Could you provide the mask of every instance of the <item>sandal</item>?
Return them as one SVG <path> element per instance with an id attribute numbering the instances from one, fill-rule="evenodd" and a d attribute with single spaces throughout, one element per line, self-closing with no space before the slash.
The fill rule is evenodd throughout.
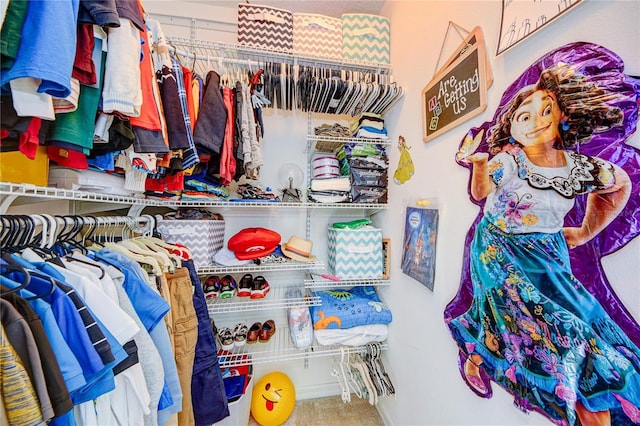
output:
<path id="1" fill-rule="evenodd" d="M 492 395 L 492 390 L 489 379 L 483 369 L 481 368 L 472 361 L 470 356 L 465 355 L 462 351 L 459 351 L 459 358 L 458 363 L 460 372 L 464 381 L 471 390 L 479 396 L 485 398 L 490 398 Z M 468 368 L 472 369 L 476 366 L 477 372 L 471 373 Z"/>
<path id="2" fill-rule="evenodd" d="M 247 338 L 247 343 L 251 344 L 256 343 L 259 339 L 259 335 L 262 328 L 262 324 L 260 322 L 256 322 L 249 328 Z"/>
<path id="3" fill-rule="evenodd" d="M 254 280 L 252 285 L 251 294 L 251 299 L 263 298 L 269 293 L 270 289 L 270 285 L 263 276 L 257 276 Z"/>
<path id="4" fill-rule="evenodd" d="M 268 342 L 273 335 L 275 334 L 276 328 L 275 322 L 272 320 L 267 320 L 262 326 L 259 333 L 259 338 L 260 342 Z"/>
<path id="5" fill-rule="evenodd" d="M 234 328 L 233 331 L 234 343 L 235 347 L 239 347 L 244 346 L 247 341 L 248 332 L 249 330 L 246 324 L 242 323 L 238 323 Z"/>
<path id="6" fill-rule="evenodd" d="M 228 351 L 232 350 L 234 346 L 234 336 L 232 332 L 229 328 L 224 327 L 218 331 L 218 336 L 222 349 Z"/>

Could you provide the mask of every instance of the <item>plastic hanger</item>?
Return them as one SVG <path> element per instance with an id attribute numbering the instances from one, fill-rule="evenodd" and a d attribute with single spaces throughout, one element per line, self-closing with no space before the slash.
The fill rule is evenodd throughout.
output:
<path id="1" fill-rule="evenodd" d="M 24 297 L 25 300 L 31 300 L 50 296 L 57 287 L 56 280 L 50 276 L 39 271 L 34 270 L 30 270 L 18 264 L 12 259 L 6 256 L 2 258 L 10 263 L 0 264 L 0 272 L 5 275 L 7 271 L 12 271 L 17 272 L 23 275 L 22 281 L 18 282 L 18 286 L 14 287 L 16 282 L 9 278 L 3 275 L 4 279 L 3 282 L 6 286 L 11 287 L 9 291 L 2 293 L 4 294 L 8 294 L 17 292 L 23 289 L 28 290 L 35 295 L 34 296 L 28 297 Z M 51 285 L 46 293 L 37 293 L 28 288 L 30 286 L 32 277 L 37 277 L 46 281 Z"/>
<path id="2" fill-rule="evenodd" d="M 158 276 L 162 275 L 162 269 L 158 263 L 154 258 L 137 254 L 132 252 L 125 247 L 114 242 L 105 242 L 103 246 L 112 250 L 116 251 L 141 264 L 150 266 L 154 275 Z"/>
<path id="3" fill-rule="evenodd" d="M 31 276 L 29 272 L 23 267 L 19 265 L 11 263 L 4 263 L 0 265 L 0 277 L 7 281 L 7 285 L 10 289 L 2 293 L 4 295 L 18 292 L 19 290 L 24 289 L 30 284 L 31 280 Z M 19 283 L 5 276 L 6 272 L 19 272 L 23 278 Z"/>
<path id="4" fill-rule="evenodd" d="M 156 243 L 157 240 L 160 241 L 154 237 L 140 237 L 130 240 L 135 243 L 143 246 L 150 250 L 166 257 L 166 262 L 172 265 L 171 271 L 173 271 L 173 268 L 180 268 L 182 263 L 182 259 L 179 255 L 172 252 Z"/>
<path id="5" fill-rule="evenodd" d="M 347 383 L 353 393 L 355 393 L 361 400 L 363 397 L 363 385 L 360 378 L 359 381 L 354 374 L 354 370 L 351 364 L 351 353 L 347 351 L 347 358 L 345 362 L 343 359 L 343 372 L 346 369 L 345 375 L 347 379 Z"/>
<path id="6" fill-rule="evenodd" d="M 173 270 L 173 264 L 170 258 L 165 254 L 152 250 L 143 244 L 140 244 L 139 242 L 128 239 L 129 240 L 124 240 L 117 243 L 118 244 L 125 247 L 134 253 L 144 256 L 153 257 L 158 263 L 163 272 L 169 272 Z"/>
<path id="7" fill-rule="evenodd" d="M 331 375 L 336 378 L 339 384 L 341 389 L 341 393 L 342 401 L 346 403 L 351 401 L 349 387 L 345 377 L 344 372 L 342 368 L 342 360 L 339 364 L 340 370 L 334 366 Z M 345 348 L 341 347 L 342 358 L 344 358 L 344 349 Z"/>

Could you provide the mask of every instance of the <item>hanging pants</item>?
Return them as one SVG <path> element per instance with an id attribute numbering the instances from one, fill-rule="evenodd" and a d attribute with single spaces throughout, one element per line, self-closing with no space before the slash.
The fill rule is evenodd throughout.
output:
<path id="1" fill-rule="evenodd" d="M 172 273 L 166 274 L 170 300 L 172 322 L 169 328 L 175 345 L 174 351 L 177 370 L 183 394 L 182 410 L 178 415 L 178 422 L 180 426 L 195 426 L 191 390 L 191 386 L 196 344 L 198 336 L 198 321 L 193 303 L 191 279 L 187 268 L 181 268 Z"/>
<path id="2" fill-rule="evenodd" d="M 229 415 L 228 405 L 221 372 L 218 361 L 216 344 L 202 287 L 196 272 L 193 261 L 183 261 L 183 266 L 189 270 L 193 287 L 193 303 L 198 320 L 198 334 L 195 352 L 195 356 L 191 386 L 195 423 L 198 426 L 210 425 L 218 422 Z"/>

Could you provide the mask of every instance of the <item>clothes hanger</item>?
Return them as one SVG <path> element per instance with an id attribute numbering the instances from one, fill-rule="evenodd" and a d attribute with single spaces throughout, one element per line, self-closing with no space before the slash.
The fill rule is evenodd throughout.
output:
<path id="1" fill-rule="evenodd" d="M 170 273 L 176 268 L 180 268 L 182 264 L 182 259 L 179 255 L 172 252 L 156 243 L 155 237 L 150 237 L 145 236 L 132 239 L 131 241 L 151 251 L 160 255 L 164 256 L 164 262 L 170 265 Z"/>
<path id="2" fill-rule="evenodd" d="M 351 352 L 347 351 L 347 358 L 344 362 L 344 368 L 346 371 L 347 383 L 353 393 L 361 399 L 363 398 L 363 387 L 366 393 L 366 389 L 361 381 L 361 378 L 357 379 L 351 362 Z M 359 373 L 355 369 L 355 373 Z"/>
<path id="3" fill-rule="evenodd" d="M 132 252 L 125 247 L 114 242 L 105 242 L 104 247 L 118 252 L 137 262 L 141 264 L 150 266 L 154 275 L 158 276 L 162 275 L 162 268 L 154 258 L 137 254 Z"/>
<path id="4" fill-rule="evenodd" d="M 87 265 L 87 266 L 100 269 L 100 275 L 97 279 L 101 280 L 105 277 L 106 273 L 106 269 L 101 265 L 95 262 L 88 258 L 84 259 L 79 256 L 87 257 L 84 254 L 74 253 L 64 257 L 65 260 L 73 263 L 75 262 Z"/>
<path id="5" fill-rule="evenodd" d="M 373 384 L 369 376 L 367 367 L 359 353 L 354 354 L 354 359 L 353 364 L 362 379 L 367 390 L 368 398 L 368 402 L 372 405 L 376 405 L 378 401 L 378 397 L 375 386 Z"/>
<path id="6" fill-rule="evenodd" d="M 173 269 L 173 264 L 167 255 L 159 252 L 153 251 L 143 244 L 141 245 L 134 241 L 128 239 L 118 242 L 117 244 L 126 248 L 132 252 L 139 255 L 154 258 L 163 272 L 170 272 L 170 269 Z"/>
<path id="7" fill-rule="evenodd" d="M 9 281 L 2 283 L 11 289 L 1 294 L 5 295 L 18 292 L 19 290 L 24 289 L 30 284 L 31 280 L 31 276 L 29 272 L 23 267 L 14 263 L 2 263 L 0 266 L 0 278 Z M 22 275 L 23 279 L 21 281 L 17 282 L 5 276 L 8 271 L 11 272 L 18 272 Z M 3 259 L 10 260 L 4 257 L 3 255 Z"/>
<path id="8" fill-rule="evenodd" d="M 351 401 L 349 387 L 344 374 L 344 371 L 342 371 L 342 360 L 339 364 L 340 370 L 334 366 L 331 375 L 336 378 L 339 384 L 341 389 L 341 393 L 342 401 L 346 403 Z M 341 354 L 344 359 L 344 349 L 345 348 L 341 347 Z"/>
<path id="9" fill-rule="evenodd" d="M 57 281 L 47 274 L 41 272 L 36 270 L 31 270 L 21 265 L 9 256 L 3 256 L 3 258 L 7 263 L 0 264 L 0 276 L 4 278 L 2 283 L 11 289 L 7 292 L 1 293 L 4 295 L 17 292 L 23 289 L 29 291 L 34 294 L 34 296 L 28 297 L 24 297 L 25 300 L 32 300 L 38 298 L 42 298 L 50 296 L 55 290 L 57 286 Z M 50 285 L 49 289 L 44 294 L 35 292 L 28 288 L 32 282 L 32 277 L 36 277 L 47 281 Z M 22 280 L 18 282 L 14 281 L 15 274 L 12 275 L 12 278 L 6 277 L 7 271 L 17 272 L 23 276 Z M 17 282 L 18 286 L 14 287 Z"/>

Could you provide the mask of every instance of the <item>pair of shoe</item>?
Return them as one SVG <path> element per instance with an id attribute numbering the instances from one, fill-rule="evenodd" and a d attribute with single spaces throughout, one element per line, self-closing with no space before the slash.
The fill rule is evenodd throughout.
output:
<path id="1" fill-rule="evenodd" d="M 243 276 L 238 284 L 237 297 L 249 297 L 253 299 L 263 298 L 267 295 L 270 290 L 270 285 L 263 276 L 258 276 L 254 279 L 252 275 L 248 273 Z"/>
<path id="2" fill-rule="evenodd" d="M 259 341 L 265 343 L 269 341 L 271 337 L 275 334 L 276 330 L 276 326 L 274 320 L 268 320 L 263 323 L 255 322 L 249 329 L 246 341 L 250 344 L 255 343 Z"/>
<path id="3" fill-rule="evenodd" d="M 218 338 L 220 342 L 221 349 L 229 351 L 236 347 L 240 347 L 244 346 L 247 341 L 247 337 L 249 332 L 249 329 L 246 324 L 242 323 L 237 323 L 233 330 L 226 327 L 219 330 L 218 333 Z"/>
<path id="4" fill-rule="evenodd" d="M 224 275 L 222 278 L 217 275 L 208 276 L 203 283 L 203 290 L 205 295 L 205 299 L 218 298 L 228 298 L 234 296 L 237 290 L 237 284 L 234 278 L 230 275 Z"/>

